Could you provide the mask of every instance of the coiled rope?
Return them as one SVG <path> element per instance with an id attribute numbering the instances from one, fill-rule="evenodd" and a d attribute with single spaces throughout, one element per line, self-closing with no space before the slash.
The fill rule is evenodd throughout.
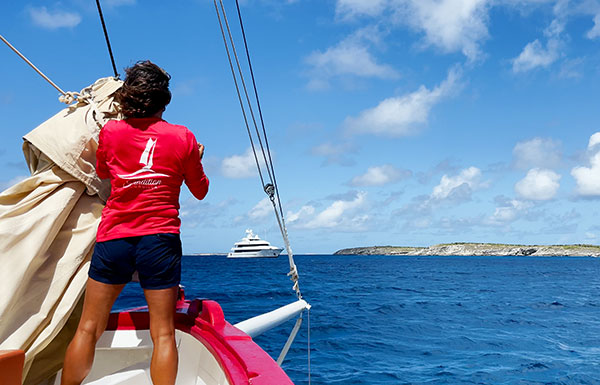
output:
<path id="1" fill-rule="evenodd" d="M 235 46 L 222 0 L 213 0 L 230 67 L 248 135 L 261 182 L 264 190 L 272 203 L 277 221 L 287 250 L 290 268 L 288 275 L 294 283 L 293 288 L 298 298 L 303 299 L 299 287 L 299 277 L 297 268 L 294 261 L 284 217 L 275 175 L 261 107 L 253 71 L 238 0 L 236 0 L 237 11 L 244 42 L 249 69 L 251 74 L 255 100 L 257 107 L 262 128 L 262 132 L 259 130 L 251 100 L 248 94 L 246 84 Z M 261 166 L 250 125 L 245 103 L 246 103 L 253 124 L 256 137 L 262 154 L 263 166 Z M 269 181 L 265 184 L 265 177 L 262 171 L 265 167 Z M 232 53 L 236 63 L 237 73 L 232 60 Z M 240 90 L 240 83 L 244 92 L 244 99 Z"/>

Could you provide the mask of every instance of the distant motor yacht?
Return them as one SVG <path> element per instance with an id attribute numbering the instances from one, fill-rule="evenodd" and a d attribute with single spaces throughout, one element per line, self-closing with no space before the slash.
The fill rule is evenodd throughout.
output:
<path id="1" fill-rule="evenodd" d="M 265 240 L 260 239 L 258 235 L 254 234 L 251 229 L 246 229 L 246 236 L 239 241 L 235 243 L 233 247 L 226 257 L 231 258 L 246 258 L 269 257 L 278 257 L 284 248 L 273 246 Z"/>

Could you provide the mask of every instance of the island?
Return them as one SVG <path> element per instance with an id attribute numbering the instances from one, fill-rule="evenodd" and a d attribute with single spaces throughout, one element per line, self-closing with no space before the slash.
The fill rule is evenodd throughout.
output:
<path id="1" fill-rule="evenodd" d="M 451 243 L 447 244 L 439 244 L 427 247 L 385 246 L 358 247 L 342 249 L 335 252 L 334 255 L 393 255 L 416 256 L 533 256 L 554 257 L 558 256 L 579 257 L 600 257 L 600 246 L 580 244 L 568 245 L 521 245 L 486 243 Z"/>

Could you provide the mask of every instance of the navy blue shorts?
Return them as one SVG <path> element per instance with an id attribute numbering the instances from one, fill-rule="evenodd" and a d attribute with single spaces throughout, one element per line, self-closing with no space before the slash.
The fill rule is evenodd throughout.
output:
<path id="1" fill-rule="evenodd" d="M 140 284 L 143 289 L 163 289 L 175 286 L 180 283 L 182 249 L 179 234 L 162 233 L 149 235 L 123 238 L 96 243 L 89 272 L 89 277 L 97 281 L 107 284 L 125 284 L 131 281 L 133 273 L 137 271 L 139 276 Z"/>

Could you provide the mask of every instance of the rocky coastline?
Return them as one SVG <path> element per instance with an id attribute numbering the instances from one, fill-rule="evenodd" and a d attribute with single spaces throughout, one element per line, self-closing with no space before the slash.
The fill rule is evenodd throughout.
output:
<path id="1" fill-rule="evenodd" d="M 450 244 L 441 244 L 425 247 L 381 246 L 347 248 L 336 251 L 333 255 L 394 255 L 417 256 L 533 256 L 554 257 L 558 256 L 579 257 L 600 257 L 600 246 L 590 245 L 516 245 L 484 243 L 454 243 Z"/>

